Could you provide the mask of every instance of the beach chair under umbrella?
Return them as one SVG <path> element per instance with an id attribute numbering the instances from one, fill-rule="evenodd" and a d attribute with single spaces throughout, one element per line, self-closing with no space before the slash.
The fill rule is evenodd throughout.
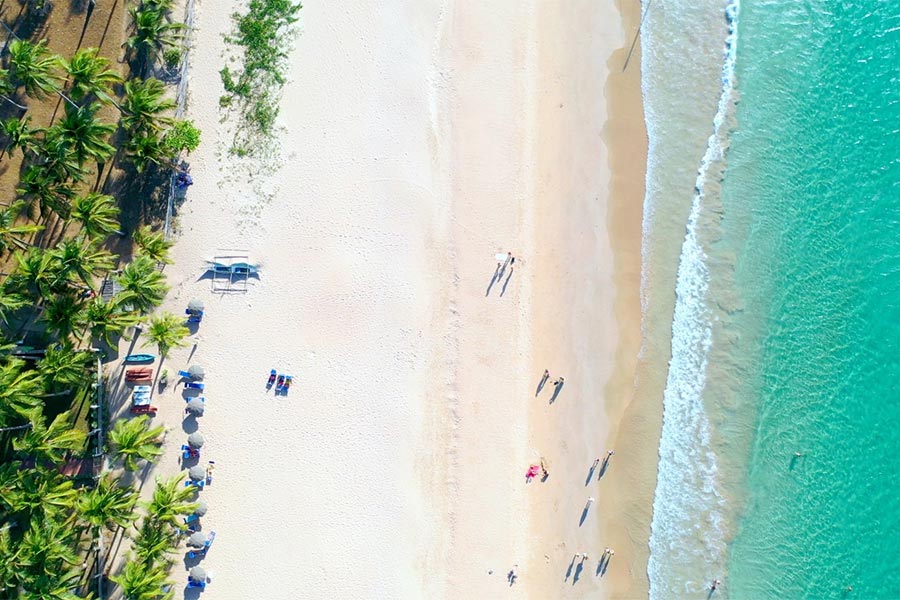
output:
<path id="1" fill-rule="evenodd" d="M 188 473 L 191 480 L 198 481 L 204 480 L 206 477 L 206 471 L 205 467 L 199 465 L 195 465 L 189 469 Z"/>
<path id="2" fill-rule="evenodd" d="M 186 405 L 186 410 L 191 413 L 199 416 L 203 414 L 205 409 L 205 402 L 199 397 L 194 397 L 189 400 Z"/>
<path id="3" fill-rule="evenodd" d="M 205 581 L 207 578 L 207 574 L 205 570 L 200 566 L 196 566 L 190 569 L 189 576 L 193 579 L 200 581 Z"/>
<path id="4" fill-rule="evenodd" d="M 203 548 L 206 544 L 207 539 L 207 535 L 199 531 L 194 533 L 189 537 L 187 542 L 188 546 L 195 548 Z"/>
<path id="5" fill-rule="evenodd" d="M 205 442 L 203 435 L 198 432 L 193 432 L 188 437 L 188 444 L 193 448 L 201 448 Z"/>
<path id="6" fill-rule="evenodd" d="M 205 376 L 205 370 L 202 366 L 198 365 L 191 365 L 188 369 L 189 377 L 196 380 L 203 380 Z"/>
<path id="7" fill-rule="evenodd" d="M 208 509 L 208 503 L 203 500 L 199 500 L 197 504 L 198 504 L 197 508 L 195 509 L 193 514 L 202 517 L 207 513 Z"/>

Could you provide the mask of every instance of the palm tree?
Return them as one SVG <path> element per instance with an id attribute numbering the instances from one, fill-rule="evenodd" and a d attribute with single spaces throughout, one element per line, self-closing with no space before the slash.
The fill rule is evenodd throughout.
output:
<path id="1" fill-rule="evenodd" d="M 123 82 L 122 76 L 109 68 L 110 64 L 109 60 L 99 55 L 99 48 L 83 48 L 76 51 L 69 62 L 64 62 L 64 66 L 71 80 L 69 95 L 75 102 L 79 102 L 93 95 L 103 102 L 113 102 L 111 95 L 113 86 Z"/>
<path id="2" fill-rule="evenodd" d="M 187 345 L 186 337 L 191 333 L 184 323 L 184 319 L 177 316 L 169 312 L 163 312 L 153 316 L 150 320 L 146 333 L 148 339 L 157 345 L 160 355 L 163 360 L 167 357 L 172 348 L 181 347 Z"/>
<path id="3" fill-rule="evenodd" d="M 162 82 L 154 78 L 143 80 L 132 80 L 125 83 L 125 97 L 123 103 L 124 114 L 122 118 L 122 127 L 133 134 L 143 132 L 161 132 L 162 126 L 172 122 L 172 118 L 161 116 L 165 112 L 173 110 L 176 105 L 174 100 L 165 97 L 166 89 Z"/>
<path id="4" fill-rule="evenodd" d="M 106 141 L 115 130 L 115 125 L 98 121 L 95 116 L 101 105 L 97 102 L 89 105 L 76 107 L 66 106 L 64 118 L 54 126 L 46 130 L 46 144 L 51 150 L 55 148 L 65 148 L 81 165 L 90 160 L 103 164 L 115 152 L 115 148 Z"/>
<path id="5" fill-rule="evenodd" d="M 123 485 L 109 473 L 105 473 L 99 480 L 96 485 L 78 498 L 77 507 L 79 517 L 93 527 L 97 529 L 104 527 L 111 528 L 114 524 L 125 528 L 138 517 L 133 510 L 137 500 L 136 490 L 130 485 Z"/>
<path id="6" fill-rule="evenodd" d="M 18 425 L 24 422 L 39 420 L 41 412 L 42 404 L 40 399 L 43 389 L 42 381 L 39 374 L 33 370 L 28 371 L 24 370 L 25 362 L 19 359 L 9 358 L 0 365 L 0 426 Z"/>
<path id="7" fill-rule="evenodd" d="M 42 165 L 37 164 L 29 165 L 25 170 L 20 180 L 20 187 L 15 191 L 22 196 L 26 206 L 30 209 L 30 214 L 34 215 L 33 208 L 36 202 L 39 206 L 41 214 L 46 217 L 51 210 L 66 219 L 70 211 L 70 201 L 75 195 L 75 190 L 64 181 L 71 178 L 75 181 L 79 181 L 83 173 L 76 163 L 71 163 L 67 158 L 59 161 Z M 76 171 L 68 171 L 73 165 Z"/>
<path id="8" fill-rule="evenodd" d="M 158 133 L 154 131 L 147 132 L 134 132 L 128 139 L 124 147 L 128 158 L 134 164 L 135 170 L 139 173 L 143 173 L 150 164 L 161 164 L 167 157 L 168 152 L 163 143 L 162 139 Z"/>
<path id="9" fill-rule="evenodd" d="M 99 248 L 96 243 L 81 236 L 65 240 L 58 245 L 56 249 L 50 251 L 52 259 L 52 267 L 57 271 L 57 276 L 68 283 L 77 285 L 79 282 L 93 291 L 94 279 L 113 269 L 115 265 L 116 256 L 103 248 Z"/>
<path id="10" fill-rule="evenodd" d="M 91 382 L 94 376 L 90 368 L 93 363 L 93 357 L 89 352 L 78 351 L 67 345 L 56 344 L 47 348 L 44 356 L 37 364 L 37 368 L 45 383 L 45 389 L 52 392 L 68 389 L 78 388 Z"/>
<path id="11" fill-rule="evenodd" d="M 67 453 L 83 449 L 86 437 L 85 433 L 71 428 L 70 412 L 66 411 L 59 414 L 48 427 L 43 424 L 43 418 L 32 422 L 33 426 L 18 438 L 13 440 L 13 448 L 18 452 L 22 452 L 29 456 L 59 464 L 65 461 Z"/>
<path id="12" fill-rule="evenodd" d="M 163 2 L 149 2 L 142 5 L 132 6 L 129 11 L 132 21 L 132 28 L 133 34 L 126 40 L 125 45 L 130 57 L 138 63 L 138 69 L 142 76 L 156 61 L 159 54 L 167 48 L 177 44 L 182 37 L 182 32 L 185 28 L 184 24 L 168 22 L 167 14 L 171 7 L 171 3 Z"/>
<path id="13" fill-rule="evenodd" d="M 19 544 L 14 560 L 18 568 L 17 578 L 23 591 L 19 598 L 61 599 L 78 598 L 71 590 L 77 586 L 79 572 L 72 567 L 81 562 L 76 551 L 76 531 L 65 522 L 60 520 L 47 520 L 42 522 L 32 521 Z"/>
<path id="14" fill-rule="evenodd" d="M 37 522 L 52 520 L 67 522 L 71 520 L 71 512 L 77 493 L 71 481 L 55 471 L 38 466 L 30 469 L 20 469 L 17 464 L 9 463 L 0 467 L 0 505 L 7 517 L 20 523 Z M 13 475 L 5 471 L 13 469 Z"/>
<path id="15" fill-rule="evenodd" d="M 36 300 L 51 295 L 54 290 L 55 278 L 52 255 L 47 251 L 37 248 L 32 248 L 24 253 L 17 250 L 14 255 L 17 261 L 17 267 L 8 280 L 8 290 L 25 294 Z"/>
<path id="16" fill-rule="evenodd" d="M 165 565 L 147 563 L 136 561 L 130 556 L 121 573 L 109 578 L 122 588 L 124 600 L 170 600 L 174 595 L 173 591 L 163 592 L 164 588 L 170 583 L 167 579 L 169 571 Z"/>
<path id="17" fill-rule="evenodd" d="M 171 264 L 172 260 L 168 255 L 169 250 L 173 246 L 174 242 L 166 239 L 164 232 L 160 231 L 154 232 L 149 225 L 145 225 L 134 232 L 133 237 L 134 242 L 141 250 L 141 254 L 152 258 L 155 262 L 160 263 Z"/>
<path id="18" fill-rule="evenodd" d="M 119 303 L 115 301 L 106 302 L 101 297 L 97 297 L 88 303 L 84 315 L 85 324 L 94 339 L 103 339 L 107 344 L 112 345 L 114 336 L 121 334 L 126 328 L 137 324 L 140 319 L 135 313 L 123 311 Z"/>
<path id="19" fill-rule="evenodd" d="M 15 95 L 17 87 L 10 81 L 10 72 L 6 69 L 0 69 L 0 99 L 11 104 L 20 110 L 25 111 L 29 108 L 13 100 L 10 96 Z"/>
<path id="20" fill-rule="evenodd" d="M 61 65 L 61 59 L 56 55 L 51 54 L 46 47 L 46 40 L 35 43 L 25 40 L 15 39 L 8 45 L 9 57 L 9 79 L 14 88 L 23 87 L 27 96 L 39 99 L 59 91 L 61 78 L 56 71 Z"/>
<path id="21" fill-rule="evenodd" d="M 12 117 L 5 119 L 0 119 L 0 132 L 6 139 L 6 143 L 3 148 L 0 157 L 4 154 L 11 154 L 15 148 L 19 148 L 23 154 L 35 147 L 36 138 L 35 133 L 36 129 L 29 128 L 31 117 L 27 116 L 21 119 Z"/>
<path id="22" fill-rule="evenodd" d="M 11 291 L 5 286 L 0 289 L 0 321 L 7 323 L 8 314 L 32 304 L 29 300 L 14 291 Z"/>
<path id="23" fill-rule="evenodd" d="M 17 201 L 8 206 L 0 210 L 0 253 L 15 247 L 23 250 L 28 248 L 29 244 L 21 239 L 21 236 L 31 235 L 42 230 L 44 226 L 31 224 L 24 224 L 16 225 L 17 220 L 26 207 L 25 202 Z"/>
<path id="24" fill-rule="evenodd" d="M 146 520 L 141 527 L 132 545 L 136 558 L 141 562 L 149 565 L 162 561 L 167 562 L 167 556 L 178 543 L 177 531 L 171 527 Z"/>
<path id="25" fill-rule="evenodd" d="M 165 283 L 165 278 L 156 268 L 155 262 L 149 256 L 139 256 L 125 267 L 117 279 L 123 291 L 117 296 L 120 306 L 129 305 L 141 312 L 146 312 L 161 304 L 169 288 Z"/>
<path id="26" fill-rule="evenodd" d="M 156 484 L 151 502 L 145 504 L 147 511 L 147 523 L 159 525 L 169 525 L 177 527 L 181 524 L 181 518 L 194 512 L 198 508 L 198 503 L 192 501 L 195 491 L 192 487 L 183 487 L 184 475 L 182 474 L 164 480 L 157 475 Z"/>
<path id="27" fill-rule="evenodd" d="M 39 319 L 45 322 L 47 330 L 55 334 L 62 341 L 69 341 L 75 332 L 81 329 L 81 325 L 84 321 L 84 302 L 80 296 L 72 292 L 61 292 L 53 294 L 46 299 Z"/>
<path id="28" fill-rule="evenodd" d="M 125 468 L 130 471 L 136 470 L 139 459 L 152 462 L 163 452 L 160 446 L 162 442 L 161 437 L 164 431 L 163 425 L 148 430 L 149 417 L 145 415 L 132 419 L 119 419 L 108 435 L 115 457 L 123 459 Z"/>
<path id="29" fill-rule="evenodd" d="M 103 238 L 118 231 L 119 225 L 118 217 L 120 212 L 113 197 L 98 193 L 90 193 L 86 195 L 77 197 L 72 201 L 70 217 L 81 225 L 81 231 L 90 238 Z"/>

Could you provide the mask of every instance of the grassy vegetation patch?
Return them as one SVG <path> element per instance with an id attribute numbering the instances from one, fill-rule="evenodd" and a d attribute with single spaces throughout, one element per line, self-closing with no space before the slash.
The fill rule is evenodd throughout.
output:
<path id="1" fill-rule="evenodd" d="M 225 40 L 237 49 L 239 56 L 221 69 L 220 73 L 226 94 L 219 99 L 222 107 L 238 111 L 239 119 L 231 151 L 238 155 L 248 155 L 256 153 L 261 145 L 272 138 L 279 109 L 279 102 L 281 91 L 286 81 L 285 73 L 289 53 L 301 4 L 292 0 L 250 0 L 247 13 L 234 13 L 235 30 Z"/>

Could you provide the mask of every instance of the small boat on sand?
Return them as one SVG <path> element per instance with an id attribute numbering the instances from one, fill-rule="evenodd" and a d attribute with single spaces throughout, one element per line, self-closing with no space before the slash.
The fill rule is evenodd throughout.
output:
<path id="1" fill-rule="evenodd" d="M 142 363 L 153 362 L 155 359 L 155 355 L 151 354 L 133 354 L 125 357 L 124 362 L 127 363 Z"/>

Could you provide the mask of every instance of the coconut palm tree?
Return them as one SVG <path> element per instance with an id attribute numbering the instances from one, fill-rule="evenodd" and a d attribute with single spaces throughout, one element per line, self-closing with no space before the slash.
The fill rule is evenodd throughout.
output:
<path id="1" fill-rule="evenodd" d="M 29 300 L 23 296 L 5 287 L 0 288 L 0 321 L 6 323 L 9 314 L 31 304 Z"/>
<path id="2" fill-rule="evenodd" d="M 73 567 L 81 562 L 76 551 L 76 531 L 64 521 L 63 520 L 32 521 L 18 545 L 14 560 L 18 568 L 17 578 L 22 590 L 18 598 L 64 599 L 78 598 L 71 590 L 77 586 L 79 574 Z"/>
<path id="3" fill-rule="evenodd" d="M 75 190 L 65 182 L 73 176 L 77 178 L 82 177 L 80 169 L 75 162 L 75 171 L 67 171 L 73 164 L 68 159 L 53 163 L 29 165 L 23 173 L 16 191 L 22 198 L 31 215 L 35 214 L 34 207 L 36 203 L 39 207 L 41 214 L 45 217 L 52 211 L 64 218 L 68 217 L 70 210 L 70 202 L 75 196 Z"/>
<path id="4" fill-rule="evenodd" d="M 123 289 L 117 297 L 117 301 L 123 306 L 129 305 L 140 312 L 146 312 L 161 304 L 169 288 L 165 283 L 165 278 L 156 268 L 155 260 L 147 256 L 138 256 L 134 261 L 128 264 L 117 278 L 118 282 Z"/>
<path id="5" fill-rule="evenodd" d="M 115 130 L 115 126 L 98 120 L 95 115 L 101 106 L 99 102 L 88 105 L 75 107 L 67 105 L 65 111 L 65 116 L 54 126 L 46 130 L 46 144 L 52 151 L 57 148 L 64 148 L 69 153 L 81 164 L 91 160 L 101 164 L 113 155 L 116 149 L 106 141 Z"/>
<path id="6" fill-rule="evenodd" d="M 150 78 L 145 80 L 132 80 L 125 83 L 125 97 L 122 106 L 125 112 L 121 120 L 123 128 L 133 134 L 147 132 L 160 132 L 164 126 L 172 122 L 172 118 L 162 115 L 176 107 L 174 100 L 165 97 L 166 90 L 164 84 L 156 78 Z"/>
<path id="7" fill-rule="evenodd" d="M 184 323 L 184 319 L 169 312 L 163 312 L 155 315 L 150 319 L 146 333 L 147 338 L 157 345 L 161 358 L 165 360 L 172 348 L 181 347 L 187 345 L 186 337 L 191 333 Z"/>
<path id="8" fill-rule="evenodd" d="M 16 425 L 39 419 L 42 407 L 41 397 L 43 390 L 43 383 L 38 373 L 34 370 L 24 371 L 25 362 L 19 359 L 7 358 L 0 366 L 0 426 Z"/>
<path id="9" fill-rule="evenodd" d="M 133 164 L 137 173 L 143 173 L 150 164 L 154 164 L 158 165 L 168 158 L 168 153 L 158 132 L 147 131 L 149 132 L 135 132 L 128 139 L 124 147 L 127 157 Z"/>
<path id="10" fill-rule="evenodd" d="M 156 486 L 151 501 L 145 504 L 147 511 L 147 523 L 161 525 L 179 526 L 183 517 L 192 513 L 197 509 L 199 503 L 192 501 L 195 491 L 192 487 L 186 487 L 182 485 L 185 475 L 181 474 L 164 480 L 160 476 L 156 476 Z"/>
<path id="11" fill-rule="evenodd" d="M 12 154 L 14 149 L 19 148 L 24 154 L 35 147 L 36 139 L 35 132 L 38 129 L 32 129 L 29 125 L 31 119 L 30 115 L 20 119 L 13 117 L 5 119 L 0 119 L 0 132 L 4 136 L 6 141 L 0 153 L 0 158 L 5 154 Z"/>
<path id="12" fill-rule="evenodd" d="M 73 482 L 55 471 L 40 466 L 29 469 L 20 469 L 18 464 L 9 463 L 0 467 L 0 510 L 6 517 L 19 523 L 38 522 L 53 520 L 70 523 L 77 491 L 73 488 Z M 7 473 L 7 469 L 13 469 L 14 474 Z"/>
<path id="13" fill-rule="evenodd" d="M 138 561 L 149 565 L 162 561 L 167 562 L 169 554 L 178 543 L 177 530 L 155 522 L 145 521 L 134 540 L 132 548 Z"/>
<path id="14" fill-rule="evenodd" d="M 80 450 L 84 448 L 86 436 L 82 431 L 72 429 L 69 411 L 65 411 L 57 416 L 49 426 L 45 426 L 42 418 L 32 422 L 33 426 L 13 441 L 13 448 L 18 452 L 22 452 L 29 456 L 59 464 L 65 461 L 67 453 Z"/>
<path id="15" fill-rule="evenodd" d="M 17 102 L 10 97 L 16 95 L 16 86 L 11 82 L 9 70 L 0 68 L 0 99 L 14 106 L 19 110 L 26 111 L 28 107 Z"/>
<path id="16" fill-rule="evenodd" d="M 29 244 L 21 239 L 22 236 L 32 235 L 42 230 L 44 226 L 26 223 L 17 225 L 16 223 L 19 217 L 26 207 L 25 203 L 20 201 L 15 201 L 10 206 L 0 209 L 0 252 L 7 251 L 14 247 L 24 250 L 28 248 Z"/>
<path id="17" fill-rule="evenodd" d="M 137 518 L 134 509 L 138 496 L 133 486 L 123 484 L 109 473 L 105 473 L 93 488 L 79 496 L 76 506 L 80 519 L 97 529 L 104 527 L 111 528 L 115 525 L 122 527 L 127 527 Z"/>
<path id="18" fill-rule="evenodd" d="M 51 295 L 55 290 L 54 285 L 56 281 L 52 255 L 48 251 L 38 248 L 32 248 L 25 252 L 16 251 L 14 255 L 17 262 L 17 267 L 7 281 L 7 291 L 19 293 L 30 297 L 36 300 Z"/>
<path id="19" fill-rule="evenodd" d="M 69 96 L 76 102 L 80 103 L 86 98 L 93 96 L 102 102 L 109 103 L 113 102 L 111 95 L 113 86 L 122 82 L 123 78 L 117 73 L 110 69 L 110 61 L 99 55 L 99 48 L 82 48 L 77 50 L 70 60 L 63 63 L 70 80 Z"/>
<path id="20" fill-rule="evenodd" d="M 145 2 L 140 5 L 132 6 L 129 11 L 132 21 L 132 35 L 126 40 L 125 44 L 129 57 L 137 63 L 137 70 L 142 75 L 146 74 L 149 68 L 153 66 L 161 53 L 167 48 L 173 46 L 179 42 L 183 36 L 184 24 L 168 22 L 167 15 L 172 5 L 165 2 Z"/>
<path id="21" fill-rule="evenodd" d="M 134 242 L 140 249 L 142 255 L 152 258 L 155 262 L 160 263 L 171 264 L 172 261 L 168 254 L 174 242 L 166 239 L 164 232 L 160 231 L 154 232 L 149 225 L 145 225 L 134 232 L 133 237 Z"/>
<path id="22" fill-rule="evenodd" d="M 160 447 L 164 430 L 163 425 L 148 430 L 149 418 L 147 414 L 133 419 L 119 419 L 109 433 L 109 441 L 112 447 L 113 454 L 118 458 L 123 459 L 125 468 L 130 471 L 137 470 L 139 460 L 154 462 L 163 452 Z"/>
<path id="23" fill-rule="evenodd" d="M 173 591 L 163 592 L 162 590 L 171 583 L 167 580 L 168 570 L 165 565 L 155 564 L 135 560 L 130 556 L 121 573 L 109 578 L 122 588 L 122 593 L 125 600 L 169 600 L 175 596 Z"/>
<path id="24" fill-rule="evenodd" d="M 80 224 L 82 232 L 90 238 L 104 238 L 117 231 L 120 225 L 118 219 L 120 212 L 113 197 L 108 195 L 97 193 L 90 193 L 83 196 L 79 196 L 72 200 L 70 218 Z"/>
<path id="25" fill-rule="evenodd" d="M 73 292 L 62 292 L 53 294 L 46 299 L 39 319 L 45 322 L 47 330 L 53 333 L 62 341 L 68 341 L 72 339 L 75 332 L 81 330 L 81 325 L 84 321 L 84 302 L 80 295 Z"/>
<path id="26" fill-rule="evenodd" d="M 27 95 L 33 98 L 41 99 L 60 90 L 61 78 L 57 72 L 62 62 L 59 56 L 51 54 L 46 46 L 46 39 L 36 43 L 17 39 L 10 42 L 8 47 L 9 55 L 9 80 L 16 90 L 21 86 Z"/>
<path id="27" fill-rule="evenodd" d="M 82 284 L 93 291 L 95 278 L 107 273 L 115 267 L 116 256 L 104 249 L 99 247 L 96 243 L 82 236 L 62 241 L 55 249 L 50 251 L 52 259 L 52 266 L 56 271 L 57 275 L 67 283 L 75 285 Z"/>
<path id="28" fill-rule="evenodd" d="M 76 350 L 69 345 L 56 344 L 47 348 L 44 355 L 37 363 L 37 370 L 44 379 L 45 389 L 51 392 L 57 392 L 61 390 L 78 388 L 91 382 L 94 377 L 91 367 L 93 363 L 93 357 L 89 352 Z"/>
<path id="29" fill-rule="evenodd" d="M 123 311 L 120 304 L 115 301 L 106 302 L 101 297 L 97 297 L 88 303 L 83 315 L 86 327 L 90 332 L 92 338 L 101 339 L 111 346 L 115 336 L 120 335 L 129 327 L 137 324 L 140 320 L 139 316 L 132 312 Z"/>

